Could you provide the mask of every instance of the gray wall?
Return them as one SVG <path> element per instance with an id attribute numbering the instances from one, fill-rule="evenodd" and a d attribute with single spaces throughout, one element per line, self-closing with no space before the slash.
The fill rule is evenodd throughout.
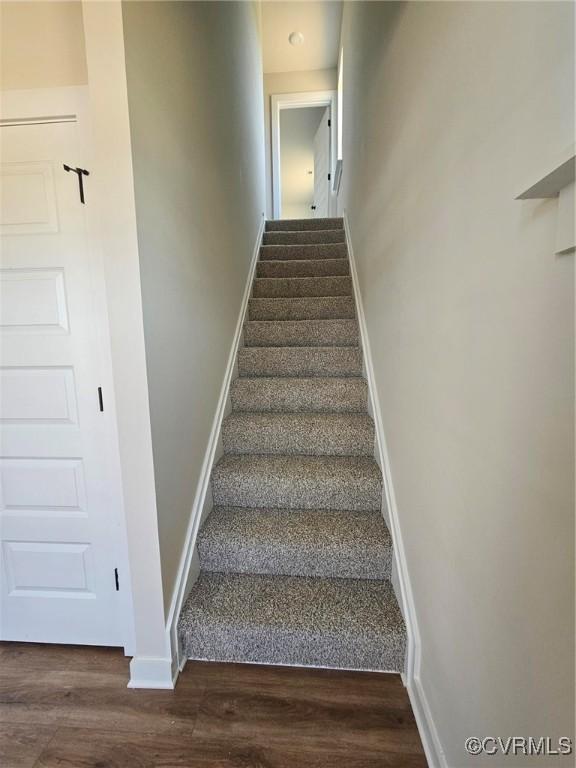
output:
<path id="1" fill-rule="evenodd" d="M 229 354 L 251 257 L 264 210 L 264 127 L 261 56 L 256 10 L 251 2 L 132 2 L 123 3 L 128 85 L 153 444 L 165 606 L 169 605 L 202 463 Z"/>
<path id="2" fill-rule="evenodd" d="M 343 26 L 344 63 L 344 175 L 340 204 L 349 217 L 409 570 L 422 639 L 422 682 L 450 766 L 510 764 L 502 757 L 467 758 L 463 748 L 466 736 L 573 735 L 574 642 L 574 256 L 554 257 L 556 201 L 514 201 L 514 197 L 533 182 L 574 139 L 573 8 L 569 3 L 347 2 Z M 515 765 L 573 765 L 573 758 L 522 758 Z"/>

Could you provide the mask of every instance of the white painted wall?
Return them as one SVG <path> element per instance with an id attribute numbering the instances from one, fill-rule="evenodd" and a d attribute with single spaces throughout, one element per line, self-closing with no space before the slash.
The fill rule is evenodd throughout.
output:
<path id="1" fill-rule="evenodd" d="M 87 84 L 87 76 L 84 45 L 84 34 L 82 16 L 82 3 L 78 0 L 70 0 L 66 2 L 29 2 L 25 0 L 18 2 L 2 0 L 0 7 L 0 89 L 45 88 Z"/>
<path id="2" fill-rule="evenodd" d="M 271 120 L 271 96 L 276 94 L 318 91 L 335 90 L 337 86 L 337 70 L 332 68 L 327 70 L 300 71 L 268 74 L 264 74 L 264 112 L 265 134 L 265 167 L 266 189 L 266 218 L 273 218 L 272 197 L 272 171 L 271 167 L 272 145 Z"/>
<path id="3" fill-rule="evenodd" d="M 574 137 L 574 6 L 568 3 L 346 3 L 343 26 L 345 102 L 343 182 L 339 205 L 347 211 L 359 274 L 402 531 L 422 641 L 421 680 L 449 766 L 543 764 L 547 758 L 467 758 L 463 745 L 467 736 L 574 736 L 574 257 L 554 257 L 556 200 L 515 201 L 519 185 L 568 146 Z M 573 758 L 555 758 L 554 765 L 573 765 Z"/>
<path id="4" fill-rule="evenodd" d="M 282 218 L 310 218 L 313 214 L 311 208 L 314 198 L 314 138 L 326 107 L 307 107 L 296 109 L 285 109 L 280 111 L 280 154 L 282 213 Z"/>
<path id="5" fill-rule="evenodd" d="M 264 210 L 264 184 L 262 67 L 256 8 L 251 2 L 129 2 L 123 4 L 124 27 L 146 348 L 165 610 L 169 607 L 195 493 L 231 345 L 251 258 Z"/>

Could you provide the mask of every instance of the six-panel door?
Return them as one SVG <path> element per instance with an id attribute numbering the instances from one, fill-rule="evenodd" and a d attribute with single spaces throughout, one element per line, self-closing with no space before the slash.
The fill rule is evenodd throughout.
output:
<path id="1" fill-rule="evenodd" d="M 63 164 L 79 164 L 78 124 L 72 121 L 1 126 L 2 162 L 0 304 L 0 447 L 1 543 L 0 640 L 120 645 L 122 640 L 116 614 L 115 557 L 116 521 L 111 513 L 105 456 L 107 440 L 98 394 L 101 359 L 98 342 L 98 314 L 95 309 L 95 268 L 87 243 L 84 207 L 79 200 L 77 174 L 64 172 Z"/>

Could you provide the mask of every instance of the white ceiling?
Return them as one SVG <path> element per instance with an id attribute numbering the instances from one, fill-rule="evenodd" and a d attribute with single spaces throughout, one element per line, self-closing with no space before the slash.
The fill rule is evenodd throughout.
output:
<path id="1" fill-rule="evenodd" d="M 325 69 L 337 67 L 342 9 L 342 3 L 329 0 L 322 2 L 301 2 L 297 0 L 290 2 L 277 2 L 270 0 L 262 2 L 263 63 L 264 73 L 269 73 Z M 304 43 L 299 46 L 293 46 L 287 41 L 291 32 L 301 32 L 304 36 Z"/>

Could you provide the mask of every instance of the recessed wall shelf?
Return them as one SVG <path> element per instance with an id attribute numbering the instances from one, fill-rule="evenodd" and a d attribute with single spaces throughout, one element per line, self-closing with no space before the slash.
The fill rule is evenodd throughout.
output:
<path id="1" fill-rule="evenodd" d="M 575 208 L 576 149 L 573 144 L 552 164 L 552 168 L 543 174 L 541 178 L 515 197 L 518 200 L 558 198 L 558 205 L 555 252 L 558 256 L 576 251 Z"/>

